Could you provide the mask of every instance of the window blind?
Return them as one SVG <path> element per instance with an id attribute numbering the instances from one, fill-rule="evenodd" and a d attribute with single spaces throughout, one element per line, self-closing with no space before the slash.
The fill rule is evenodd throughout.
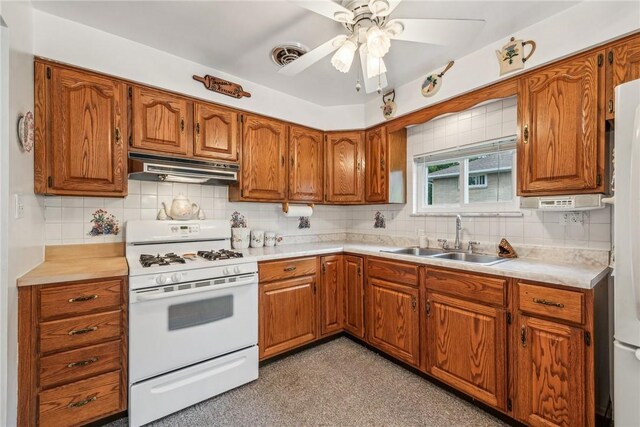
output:
<path id="1" fill-rule="evenodd" d="M 464 146 L 460 146 L 453 148 L 414 156 L 414 163 L 429 163 L 447 160 L 453 160 L 466 157 L 485 154 L 489 152 L 493 152 L 510 150 L 516 148 L 516 135 L 509 136 L 485 141 Z"/>

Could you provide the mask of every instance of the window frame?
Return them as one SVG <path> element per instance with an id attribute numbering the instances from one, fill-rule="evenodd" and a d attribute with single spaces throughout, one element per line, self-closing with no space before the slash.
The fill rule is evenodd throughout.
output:
<path id="1" fill-rule="evenodd" d="M 516 184 L 517 172 L 517 151 L 515 145 L 507 143 L 498 143 L 494 141 L 477 144 L 460 149 L 450 150 L 440 153 L 428 153 L 414 156 L 413 167 L 413 216 L 443 215 L 447 216 L 460 213 L 489 215 L 521 214 Z M 474 188 L 469 186 L 469 169 L 468 164 L 469 158 L 500 152 L 501 151 L 512 151 L 511 183 L 513 191 L 512 201 L 477 202 L 469 203 L 469 190 Z M 429 165 L 448 163 L 460 163 L 460 172 L 458 178 L 459 195 L 457 203 L 432 206 L 426 205 L 428 185 L 419 185 L 425 182 L 425 170 Z M 486 187 L 474 187 L 477 188 L 486 188 L 488 184 L 488 175 L 485 179 Z M 483 174 L 483 170 L 471 174 L 476 175 Z M 431 156 L 435 157 L 434 160 L 423 160 Z"/>
<path id="2" fill-rule="evenodd" d="M 470 181 L 473 178 L 483 178 L 483 183 L 479 184 L 473 184 L 467 183 L 467 188 L 470 189 L 478 189 L 487 188 L 488 186 L 488 174 L 486 173 L 481 173 L 479 174 L 478 173 L 471 175 L 471 173 L 468 177 Z"/>

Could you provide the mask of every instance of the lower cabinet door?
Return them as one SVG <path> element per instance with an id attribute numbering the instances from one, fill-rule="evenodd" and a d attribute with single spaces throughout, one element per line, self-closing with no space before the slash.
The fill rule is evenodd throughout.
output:
<path id="1" fill-rule="evenodd" d="M 343 259 L 342 255 L 329 256 L 321 257 L 321 275 L 320 298 L 321 313 L 320 317 L 321 325 L 321 334 L 322 336 L 341 331 L 344 324 L 344 286 Z"/>
<path id="2" fill-rule="evenodd" d="M 506 326 L 504 310 L 434 293 L 427 293 L 427 370 L 435 377 L 487 404 L 502 409 L 506 408 Z"/>
<path id="3" fill-rule="evenodd" d="M 530 426 L 584 426 L 593 424 L 585 419 L 585 395 L 584 348 L 583 333 L 581 329 L 557 323 L 521 315 L 516 325 L 520 328 L 516 349 L 516 389 L 514 393 L 517 417 Z"/>
<path id="4" fill-rule="evenodd" d="M 419 348 L 419 318 L 418 289 L 405 285 L 401 285 L 377 279 L 372 278 L 368 280 L 366 289 L 367 307 L 367 338 L 370 344 L 393 356 L 418 368 L 420 363 Z"/>
<path id="5" fill-rule="evenodd" d="M 345 293 L 344 297 L 345 305 L 345 319 L 344 326 L 345 330 L 359 338 L 364 338 L 364 291 L 363 274 L 364 270 L 363 263 L 363 258 L 355 256 L 345 255 L 344 260 Z"/>
<path id="6" fill-rule="evenodd" d="M 265 358 L 286 351 L 315 340 L 317 335 L 316 300 L 316 276 L 306 276 L 292 279 L 283 280 L 265 284 L 260 284 L 260 302 L 259 341 L 260 359 Z"/>

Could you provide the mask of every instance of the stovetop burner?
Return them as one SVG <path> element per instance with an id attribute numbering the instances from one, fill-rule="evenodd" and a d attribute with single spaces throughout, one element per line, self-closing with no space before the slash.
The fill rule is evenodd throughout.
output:
<path id="1" fill-rule="evenodd" d="M 221 250 L 201 251 L 197 252 L 198 256 L 210 261 L 223 260 L 235 258 L 242 258 L 243 254 L 239 252 L 234 251 L 225 249 L 219 249 Z"/>
<path id="2" fill-rule="evenodd" d="M 159 254 L 155 255 L 151 255 L 145 254 L 140 255 L 140 261 L 143 267 L 150 267 L 154 265 L 166 266 L 175 263 L 185 264 L 186 263 L 185 259 L 179 256 L 174 253 L 168 253 L 163 256 Z"/>

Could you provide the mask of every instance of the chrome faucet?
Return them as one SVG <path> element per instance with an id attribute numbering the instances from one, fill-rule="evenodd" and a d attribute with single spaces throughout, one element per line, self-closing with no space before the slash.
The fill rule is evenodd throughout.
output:
<path id="1" fill-rule="evenodd" d="M 457 214 L 459 215 L 456 215 L 456 236 L 454 246 L 454 250 L 461 250 L 460 231 L 461 233 L 462 228 L 461 219 L 461 215 Z"/>

